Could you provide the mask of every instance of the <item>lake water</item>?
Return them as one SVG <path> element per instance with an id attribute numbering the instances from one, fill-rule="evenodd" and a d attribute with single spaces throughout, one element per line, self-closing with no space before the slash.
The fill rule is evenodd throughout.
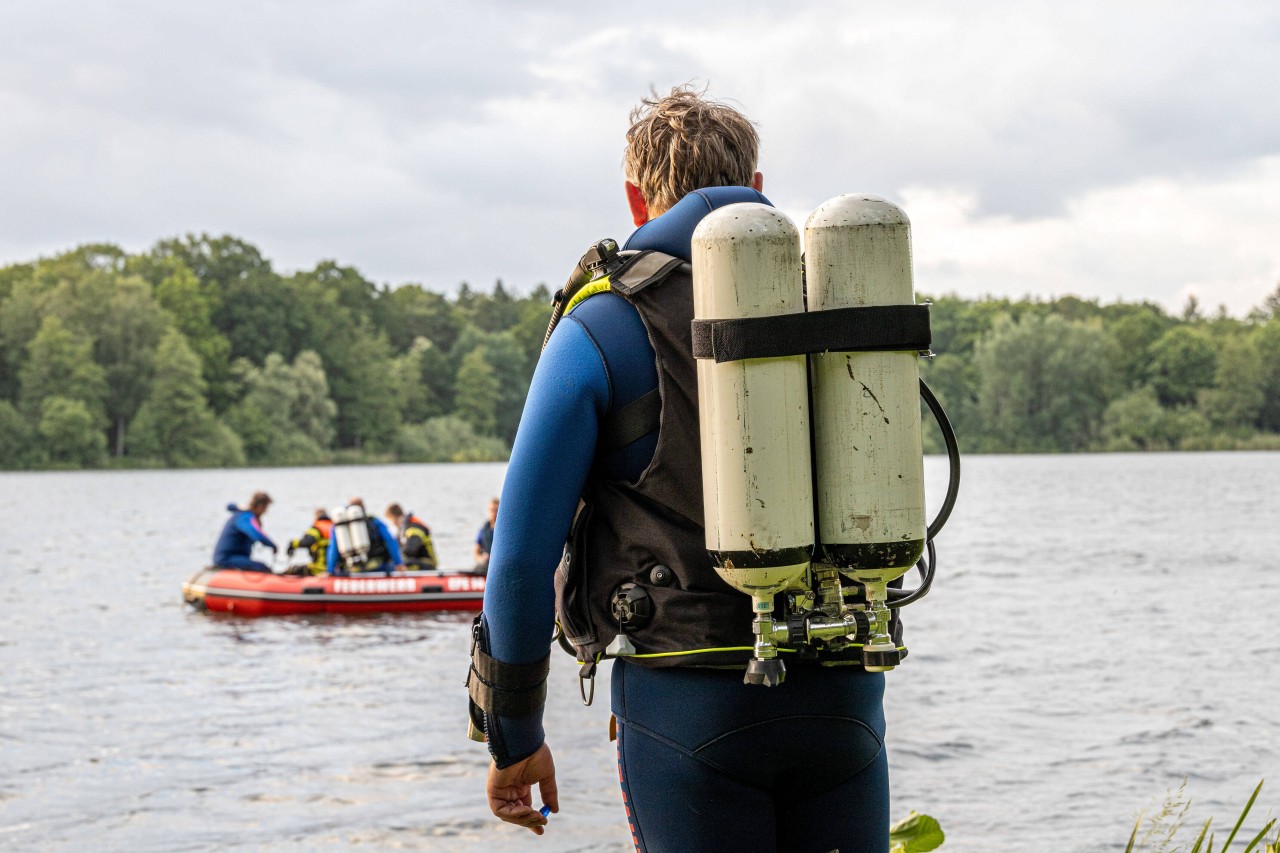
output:
<path id="1" fill-rule="evenodd" d="M 421 466 L 236 471 L 0 474 L 0 769 L 0 848 L 17 850 L 412 849 L 439 851 L 629 851 L 607 723 L 607 683 L 599 684 L 595 708 L 580 705 L 571 658 L 555 653 L 546 726 L 558 763 L 562 810 L 542 839 L 493 820 L 483 801 L 486 751 L 464 738 L 464 691 L 469 616 L 417 614 L 245 621 L 193 613 L 180 602 L 180 583 L 206 562 L 227 504 L 266 488 L 276 499 L 264 526 L 279 541 L 301 534 L 313 509 L 360 493 L 375 510 L 396 499 L 429 520 L 445 565 L 466 566 L 487 499 L 501 490 L 502 465 Z M 959 507 L 939 540 L 940 574 L 931 595 L 905 612 L 911 656 L 888 680 L 889 743 L 895 818 L 917 808 L 940 819 L 954 853 L 1122 851 L 1135 813 L 1187 778 L 1195 815 L 1230 823 L 1260 777 L 1272 776 L 1258 806 L 1280 805 L 1280 558 L 1280 453 L 968 457 Z M 945 460 L 928 459 L 931 494 L 940 498 Z"/>

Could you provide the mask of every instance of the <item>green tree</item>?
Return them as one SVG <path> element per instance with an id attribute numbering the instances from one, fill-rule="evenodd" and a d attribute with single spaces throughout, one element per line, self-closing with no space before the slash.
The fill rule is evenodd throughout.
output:
<path id="1" fill-rule="evenodd" d="M 411 347 L 418 338 L 426 338 L 442 351 L 447 352 L 452 348 L 467 321 L 456 305 L 440 294 L 425 290 L 420 285 L 408 284 L 383 292 L 377 302 L 377 314 L 380 327 L 384 329 L 395 352 L 403 353 Z"/>
<path id="2" fill-rule="evenodd" d="M 35 433 L 28 421 L 8 400 L 0 399 L 0 469 L 21 469 L 40 466 L 44 460 L 35 438 Z"/>
<path id="3" fill-rule="evenodd" d="M 448 373 L 448 361 L 426 337 L 419 337 L 407 353 L 395 359 L 394 373 L 397 387 L 397 397 L 400 403 L 401 417 L 405 423 L 418 424 L 441 415 L 446 411 L 441 393 L 437 389 L 434 372 L 439 368 Z M 452 375 L 446 375 L 445 379 L 451 387 Z"/>
<path id="4" fill-rule="evenodd" d="M 495 404 L 495 420 L 494 433 L 509 443 L 514 440 L 531 379 L 531 370 L 519 345 L 510 331 L 490 336 L 483 348 L 486 360 L 493 370 L 493 375 L 498 381 L 497 398 Z"/>
<path id="5" fill-rule="evenodd" d="M 305 465 L 328 461 L 329 455 L 316 436 L 308 433 L 294 418 L 299 418 L 322 438 L 327 434 L 325 415 L 333 411 L 315 399 L 323 379 L 323 373 L 312 354 L 302 361 L 302 377 L 277 353 L 271 353 L 260 369 L 244 359 L 237 363 L 237 370 L 242 376 L 247 390 L 242 400 L 228 412 L 228 423 L 241 438 L 249 461 L 255 464 L 286 465 Z"/>
<path id="6" fill-rule="evenodd" d="M 530 376 L 539 359 L 547 326 L 550 319 L 550 297 L 544 286 L 540 285 L 528 299 L 523 302 L 519 321 L 509 330 L 524 355 Z"/>
<path id="7" fill-rule="evenodd" d="M 167 465 L 178 467 L 212 467 L 244 464 L 245 458 L 240 440 L 232 430 L 218 420 L 207 404 L 200 361 L 181 332 L 171 328 L 163 337 L 157 351 L 157 365 L 150 395 L 141 407 L 132 425 L 133 443 L 137 455 L 161 460 Z"/>
<path id="8" fill-rule="evenodd" d="M 230 342 L 215 326 L 213 320 L 214 296 L 207 292 L 193 272 L 180 260 L 172 259 L 165 264 L 166 268 L 155 289 L 157 301 L 170 316 L 172 324 L 185 336 L 191 348 L 201 361 L 201 373 L 206 383 L 208 396 L 215 411 L 224 411 L 235 400 L 236 384 L 231 372 Z"/>
<path id="9" fill-rule="evenodd" d="M 983 428 L 982 415 L 977 395 L 979 386 L 978 374 L 973 359 L 949 353 L 942 353 L 929 360 L 921 360 L 921 376 L 941 403 L 963 449 L 968 447 L 981 436 Z M 924 426 L 925 450 L 930 453 L 945 453 L 945 444 L 932 416 L 922 402 L 922 422 Z"/>
<path id="10" fill-rule="evenodd" d="M 54 395 L 42 398 L 37 429 L 45 451 L 54 465 L 74 467 L 93 467 L 101 464 L 105 456 L 106 438 L 100 427 L 100 415 L 89 408 L 83 400 Z"/>
<path id="11" fill-rule="evenodd" d="M 1251 334 L 1252 342 L 1257 351 L 1262 374 L 1260 384 L 1263 400 L 1258 416 L 1257 425 L 1262 429 L 1273 432 L 1280 432 L 1280 315 L 1257 327 Z"/>
<path id="12" fill-rule="evenodd" d="M 1154 390 L 1149 386 L 1143 386 L 1111 402 L 1104 413 L 1102 437 L 1104 450 L 1159 450 L 1170 449 L 1175 445 L 1178 438 L 1175 425 L 1161 406 Z"/>
<path id="13" fill-rule="evenodd" d="M 496 414 L 500 386 L 493 368 L 488 362 L 486 349 L 482 346 L 473 350 L 463 358 L 457 373 L 455 399 L 456 415 L 470 425 L 479 435 L 493 435 L 496 425 Z"/>
<path id="14" fill-rule="evenodd" d="M 986 428 L 980 444 L 988 449 L 1027 451 L 1062 451 L 1084 449 L 1094 440 L 1113 382 L 1110 370 L 1109 338 L 1096 326 L 1067 322 L 1056 316 L 1027 315 L 1019 323 L 1007 318 L 996 323 L 990 334 L 979 343 L 974 354 L 979 376 L 978 400 Z"/>
<path id="15" fill-rule="evenodd" d="M 107 297 L 98 306 L 93 323 L 95 361 L 103 366 L 108 388 L 104 401 L 107 416 L 110 420 L 113 437 L 113 455 L 119 457 L 125 454 L 127 425 L 149 394 L 156 350 L 167 324 L 167 318 L 152 294 L 152 288 L 144 279 L 133 276 L 119 276 Z"/>
<path id="16" fill-rule="evenodd" d="M 421 424 L 414 424 L 404 427 L 397 438 L 395 448 L 399 462 L 503 461 L 509 456 L 509 449 L 500 439 L 476 435 L 470 423 L 456 416 L 435 417 Z"/>
<path id="17" fill-rule="evenodd" d="M 25 362 L 30 344 L 40 329 L 46 313 L 46 306 L 50 297 L 48 292 L 33 276 L 15 278 L 10 293 L 0 303 L 0 398 L 16 399 L 19 392 L 19 378 L 22 366 Z"/>
<path id="18" fill-rule="evenodd" d="M 1198 390 L 1212 386 L 1216 369 L 1216 353 L 1213 343 L 1205 333 L 1188 325 L 1178 325 L 1165 332 L 1150 346 L 1150 359 L 1147 369 L 1148 380 L 1165 406 L 1194 403 Z"/>
<path id="19" fill-rule="evenodd" d="M 292 425 L 309 438 L 320 448 L 329 448 L 335 439 L 336 404 L 330 399 L 327 379 L 322 360 L 318 354 L 310 350 L 300 353 L 295 359 L 291 368 L 293 392 L 289 400 L 289 419 Z"/>
<path id="20" fill-rule="evenodd" d="M 1151 356 L 1151 347 L 1170 326 L 1173 322 L 1157 306 L 1145 305 L 1123 307 L 1131 309 L 1110 323 L 1108 331 L 1117 344 L 1113 349 L 1118 376 L 1125 388 L 1135 388 L 1146 382 Z"/>
<path id="21" fill-rule="evenodd" d="M 390 345 L 386 336 L 368 318 L 340 299 L 342 287 L 330 287 L 325 275 L 308 273 L 295 276 L 289 282 L 299 302 L 309 306 L 310 318 L 306 329 L 298 340 L 300 348 L 314 350 L 321 358 L 325 368 L 331 397 L 337 406 L 337 444 L 341 447 L 388 448 L 399 429 L 401 404 L 397 396 L 397 382 Z M 359 285 L 356 278 L 347 276 L 345 287 L 351 291 L 346 302 L 359 301 Z"/>
<path id="22" fill-rule="evenodd" d="M 1252 430 L 1264 404 L 1263 384 L 1265 376 L 1265 368 L 1252 337 L 1243 334 L 1226 339 L 1217 358 L 1214 387 L 1200 390 L 1196 404 L 1210 425 L 1220 431 L 1232 433 L 1248 432 Z"/>
<path id="23" fill-rule="evenodd" d="M 51 315 L 45 318 L 30 344 L 28 357 L 20 372 L 22 409 L 39 416 L 44 399 L 56 396 L 83 403 L 97 429 L 105 426 L 104 400 L 107 392 L 105 372 L 92 358 L 93 341 L 70 332 L 59 317 Z M 58 407 L 56 416 L 72 416 L 65 407 Z"/>

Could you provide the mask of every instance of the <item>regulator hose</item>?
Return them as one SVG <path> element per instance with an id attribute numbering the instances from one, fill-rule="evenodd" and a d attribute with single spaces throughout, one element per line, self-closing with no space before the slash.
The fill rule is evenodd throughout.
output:
<path id="1" fill-rule="evenodd" d="M 958 443 L 953 429 L 939 401 L 922 378 L 920 383 L 920 393 L 940 428 L 947 451 L 949 466 L 948 486 L 943 503 L 936 516 L 927 528 L 926 552 L 915 565 L 922 575 L 921 584 L 913 590 L 889 589 L 887 606 L 891 609 L 896 609 L 919 600 L 927 594 L 932 585 L 936 570 L 936 548 L 933 541 L 936 535 L 942 530 L 950 516 L 957 498 L 960 479 L 960 457 Z"/>

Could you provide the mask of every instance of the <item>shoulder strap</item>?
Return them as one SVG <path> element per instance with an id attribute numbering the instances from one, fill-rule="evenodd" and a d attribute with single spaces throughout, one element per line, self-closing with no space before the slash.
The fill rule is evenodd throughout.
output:
<path id="1" fill-rule="evenodd" d="M 689 264 L 677 257 L 654 250 L 633 251 L 619 253 L 624 259 L 622 266 L 610 273 L 610 287 L 624 296 L 632 296 L 648 287 L 665 281 L 667 277 L 681 267 L 689 268 Z"/>

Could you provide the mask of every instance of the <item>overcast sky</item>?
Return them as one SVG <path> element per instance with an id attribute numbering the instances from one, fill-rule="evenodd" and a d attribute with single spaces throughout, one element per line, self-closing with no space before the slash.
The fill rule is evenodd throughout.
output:
<path id="1" fill-rule="evenodd" d="M 95 240 L 141 250 L 163 237 L 189 232 L 232 233 L 257 245 L 284 272 L 333 257 L 381 283 L 419 282 L 449 292 L 463 279 L 487 289 L 498 276 L 521 292 L 542 281 L 558 286 L 591 240 L 628 235 L 620 164 L 629 108 L 649 90 L 696 79 L 737 104 L 760 125 L 765 193 L 798 222 L 829 196 L 870 191 L 902 204 L 913 221 L 917 288 L 923 292 L 1151 299 L 1177 310 L 1189 294 L 1242 315 L 1280 282 L 1280 2 L 1217 2 L 764 3 L 646 2 L 642 4 L 477 2 L 458 4 L 411 2 L 5 2 L 0 5 L 0 263 L 25 260 Z"/>

